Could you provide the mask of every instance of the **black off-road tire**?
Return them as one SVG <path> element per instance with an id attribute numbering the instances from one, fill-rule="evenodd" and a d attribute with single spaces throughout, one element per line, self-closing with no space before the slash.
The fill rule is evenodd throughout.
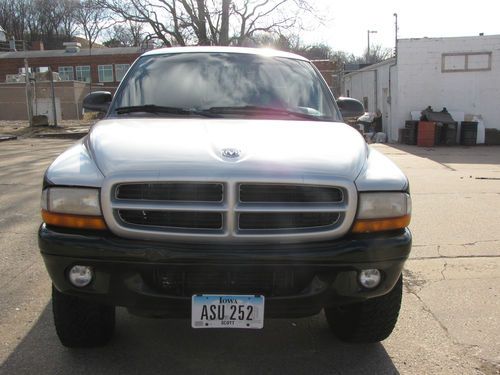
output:
<path id="1" fill-rule="evenodd" d="M 102 346 L 109 342 L 113 335 L 115 324 L 115 307 L 100 304 L 84 300 L 80 298 L 61 293 L 52 285 L 52 298 L 53 316 L 57 334 L 62 344 L 67 347 L 74 348 L 95 347 Z"/>
<path id="2" fill-rule="evenodd" d="M 363 302 L 344 306 L 338 306 L 329 308 L 325 308 L 325 314 L 329 325 L 335 336 L 342 341 L 352 343 L 375 343 L 386 339 L 392 332 L 396 324 L 401 306 L 402 292 L 402 275 L 392 290 L 392 291 L 385 295 L 367 300 Z"/>

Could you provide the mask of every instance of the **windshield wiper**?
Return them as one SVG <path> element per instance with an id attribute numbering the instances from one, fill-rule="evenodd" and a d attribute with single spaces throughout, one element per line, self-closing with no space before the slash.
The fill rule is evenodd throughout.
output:
<path id="1" fill-rule="evenodd" d="M 192 115 L 197 115 L 207 117 L 220 117 L 213 113 L 198 110 L 194 109 L 189 109 L 178 107 L 162 106 L 151 104 L 147 104 L 145 105 L 131 106 L 127 106 L 116 108 L 115 111 L 118 114 L 123 114 L 139 112 L 155 113 L 159 113 L 177 115 L 187 116 Z"/>
<path id="2" fill-rule="evenodd" d="M 252 114 L 254 113 L 279 114 L 298 117 L 310 120 L 320 121 L 323 120 L 319 117 L 305 113 L 292 111 L 284 108 L 277 108 L 261 106 L 252 106 L 238 106 L 216 107 L 212 107 L 201 111 L 205 113 L 222 114 L 231 114 L 248 113 Z"/>

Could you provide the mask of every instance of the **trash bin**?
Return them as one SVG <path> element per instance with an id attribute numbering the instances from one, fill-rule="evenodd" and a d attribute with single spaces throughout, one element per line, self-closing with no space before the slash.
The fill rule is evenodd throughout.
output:
<path id="1" fill-rule="evenodd" d="M 436 135 L 436 123 L 428 121 L 420 121 L 418 125 L 418 136 L 417 145 L 421 147 L 432 147 L 435 145 Z"/>
<path id="2" fill-rule="evenodd" d="M 456 145 L 458 123 L 447 123 L 449 124 L 444 124 L 444 139 L 443 143 L 446 145 L 451 146 Z"/>
<path id="3" fill-rule="evenodd" d="M 468 121 L 461 122 L 460 140 L 460 144 L 468 146 L 475 145 L 477 144 L 477 129 L 478 123 L 476 122 L 469 121 Z"/>
<path id="4" fill-rule="evenodd" d="M 418 125 L 419 121 L 417 121 L 409 120 L 405 122 L 405 139 L 404 143 L 410 145 L 416 145 L 417 143 L 418 131 Z"/>

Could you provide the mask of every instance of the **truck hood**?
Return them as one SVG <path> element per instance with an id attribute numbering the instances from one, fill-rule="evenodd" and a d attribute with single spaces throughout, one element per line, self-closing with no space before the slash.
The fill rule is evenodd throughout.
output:
<path id="1" fill-rule="evenodd" d="M 316 179 L 336 177 L 354 181 L 362 169 L 367 157 L 367 146 L 360 134 L 346 124 L 328 122 L 306 121 L 216 119 L 126 118 L 103 120 L 93 126 L 87 140 L 87 145 L 96 164 L 105 177 L 114 176 L 138 177 L 142 176 L 173 177 L 183 177 L 232 178 L 257 176 L 261 178 L 284 177 L 307 179 Z"/>

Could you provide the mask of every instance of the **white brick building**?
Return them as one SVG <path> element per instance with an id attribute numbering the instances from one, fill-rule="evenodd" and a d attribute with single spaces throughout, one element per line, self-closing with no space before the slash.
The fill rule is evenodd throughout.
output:
<path id="1" fill-rule="evenodd" d="M 436 111 L 446 107 L 457 121 L 463 121 L 464 116 L 481 115 L 486 128 L 500 128 L 500 35 L 488 36 L 444 38 L 398 39 L 398 59 L 390 59 L 344 76 L 343 83 L 343 95 L 352 97 L 368 104 L 367 110 L 373 112 L 379 109 L 383 115 L 383 127 L 391 141 L 397 141 L 398 129 L 404 127 L 405 120 L 411 119 L 410 112 L 425 109 L 430 104 Z"/>

